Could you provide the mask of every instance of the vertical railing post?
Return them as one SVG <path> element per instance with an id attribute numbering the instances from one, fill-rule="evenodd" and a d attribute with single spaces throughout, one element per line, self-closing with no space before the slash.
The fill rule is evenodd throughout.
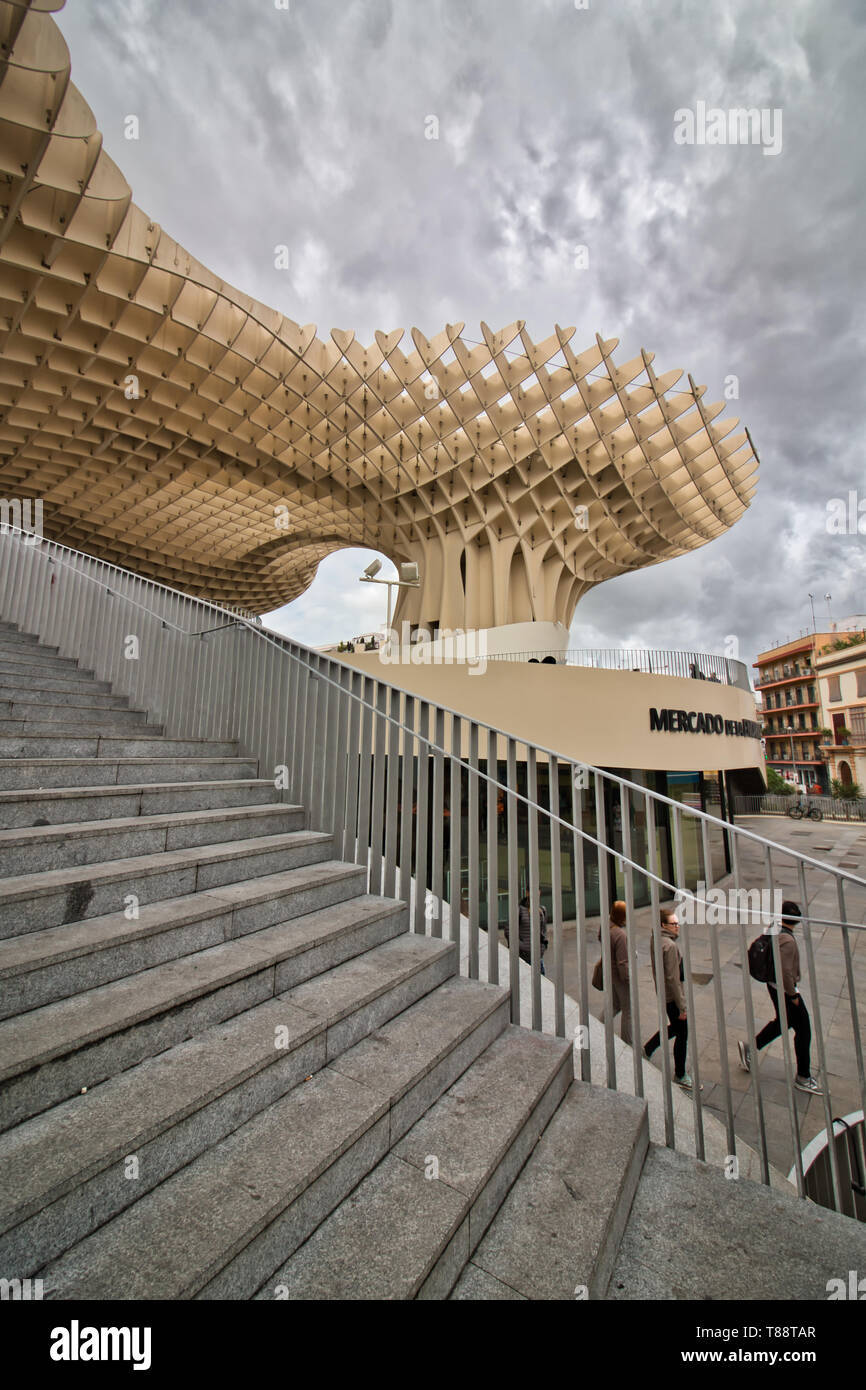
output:
<path id="1" fill-rule="evenodd" d="M 528 816 L 528 869 L 530 932 L 531 1000 L 532 1029 L 540 1030 L 542 1026 L 541 975 L 542 953 L 540 935 L 540 902 L 537 762 L 535 747 L 526 744 Z"/>
<path id="2" fill-rule="evenodd" d="M 698 1031 L 694 1000 L 694 990 L 691 957 L 691 930 L 687 918 L 694 914 L 683 911 L 681 917 L 680 936 L 683 948 L 683 969 L 687 1005 L 689 1044 L 691 1059 L 692 1095 L 694 1115 L 696 1157 L 702 1161 L 705 1157 L 705 1147 L 702 1111 Z M 674 882 L 684 899 L 687 894 L 695 901 L 686 886 L 685 862 L 683 852 L 681 814 L 681 808 L 677 805 L 673 809 L 673 819 L 675 858 Z"/>
<path id="3" fill-rule="evenodd" d="M 583 803 L 584 791 L 588 790 L 588 770 L 585 765 L 578 764 L 571 767 L 572 797 L 572 823 L 574 827 L 572 838 L 575 903 L 576 956 L 578 976 L 578 1019 L 576 1040 L 579 1044 L 581 1080 L 588 1083 L 591 1079 L 591 1053 L 590 1016 L 588 992 L 588 963 L 586 933 L 586 909 L 583 822 Z"/>
<path id="4" fill-rule="evenodd" d="M 398 823 L 399 747 L 401 692 L 393 687 L 389 693 L 387 736 L 387 778 L 385 804 L 384 865 L 382 888 L 383 895 L 392 899 L 395 894 Z"/>
<path id="5" fill-rule="evenodd" d="M 599 936 L 601 945 L 603 968 L 603 1022 L 605 1037 L 605 1049 L 608 1089 L 617 1090 L 614 1036 L 614 1012 L 611 946 L 609 924 L 611 907 L 608 882 L 609 856 L 603 775 L 597 770 L 594 775 L 595 784 L 596 834 L 598 850 L 599 918 Z"/>
<path id="6" fill-rule="evenodd" d="M 416 933 L 425 934 L 427 930 L 428 826 L 429 773 L 430 751 L 429 739 L 431 711 L 427 701 L 419 701 L 418 712 L 417 810 L 415 833 L 415 894 L 414 929 Z"/>
<path id="7" fill-rule="evenodd" d="M 451 727 L 450 789 L 449 842 L 449 861 L 450 883 L 449 908 L 449 939 L 461 944 L 462 871 L 461 858 L 462 822 L 462 762 L 461 758 L 463 721 L 455 714 L 451 715 Z"/>
<path id="8" fill-rule="evenodd" d="M 817 1050 L 822 1098 L 826 1131 L 829 1139 L 828 1148 L 832 1188 L 835 1210 L 843 1213 L 841 1185 L 836 1147 L 833 1137 L 833 1121 L 829 1074 L 827 1068 L 818 979 L 816 971 L 811 926 L 809 918 L 808 897 L 804 865 L 801 859 L 798 864 L 798 880 L 803 913 L 802 926 L 811 996 L 814 1026 L 813 1035 Z"/>
<path id="9" fill-rule="evenodd" d="M 635 1095 L 643 1098 L 643 1077 L 640 1023 L 640 1014 L 635 925 L 634 921 L 635 903 L 631 830 L 631 794 L 626 787 L 620 785 L 620 810 L 625 888 L 627 948 L 628 960 L 630 1029 L 632 1036 L 633 1070 Z"/>
<path id="10" fill-rule="evenodd" d="M 520 1024 L 519 931 L 518 837 L 517 798 L 517 769 L 515 740 L 508 737 L 506 758 L 508 794 L 507 799 L 507 838 L 509 981 L 511 997 L 511 1022 Z"/>
<path id="11" fill-rule="evenodd" d="M 386 714 L 388 707 L 389 692 L 387 687 L 377 680 L 376 687 L 373 739 L 372 800 L 370 831 L 370 892 L 377 895 L 382 894 L 383 866 L 383 855 L 385 832 L 384 814 L 385 810 L 385 773 L 387 734 Z"/>
<path id="12" fill-rule="evenodd" d="M 478 726 L 473 719 L 469 724 L 469 749 L 467 838 L 468 862 L 468 976 L 473 979 L 479 979 L 479 904 L 480 874 L 479 851 L 480 829 L 478 760 Z"/>
<path id="13" fill-rule="evenodd" d="M 414 696 L 406 694 L 404 701 L 401 760 L 399 878 L 399 894 L 408 907 L 410 900 L 412 874 L 413 806 L 415 755 L 414 737 L 416 704 Z"/>
<path id="14" fill-rule="evenodd" d="M 725 1111 L 726 1130 L 729 1156 L 736 1156 L 736 1133 L 730 1079 L 730 1070 L 727 1046 L 727 1038 L 718 936 L 713 925 L 707 921 L 706 925 L 709 938 L 712 964 L 715 1015 L 719 1044 L 719 1056 Z M 707 820 L 702 820 L 701 825 L 705 880 L 706 890 L 712 887 L 714 882 L 708 824 Z"/>
<path id="15" fill-rule="evenodd" d="M 655 965 L 654 976 L 656 991 L 658 1025 L 660 1041 L 666 1147 L 676 1148 L 671 1071 L 671 1061 L 668 1045 L 668 1019 L 660 919 L 660 897 L 658 851 L 655 812 L 655 799 L 646 791 L 645 797 L 650 877 L 652 948 L 652 957 Z"/>
<path id="16" fill-rule="evenodd" d="M 499 984 L 499 942 L 498 933 L 499 911 L 499 857 L 498 824 L 498 741 L 496 733 L 489 729 L 487 740 L 487 779 L 486 784 L 487 806 L 487 920 L 488 982 Z"/>
<path id="17" fill-rule="evenodd" d="M 444 883 L 444 769 L 445 712 L 436 707 L 433 720 L 433 771 L 431 891 L 433 896 L 431 907 L 433 913 L 430 933 L 433 937 L 441 938 L 443 933 Z"/>
<path id="18" fill-rule="evenodd" d="M 564 967 L 563 939 L 562 856 L 560 814 L 559 760 L 551 755 L 548 765 L 552 920 L 551 924 L 553 985 L 554 989 L 554 1028 L 556 1036 L 565 1038 Z"/>

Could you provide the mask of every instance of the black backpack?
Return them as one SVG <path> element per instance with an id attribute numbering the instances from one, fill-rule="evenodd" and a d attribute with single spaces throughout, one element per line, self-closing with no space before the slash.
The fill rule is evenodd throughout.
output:
<path id="1" fill-rule="evenodd" d="M 763 934 L 751 943 L 748 948 L 748 960 L 750 974 L 757 982 L 775 984 L 775 970 L 771 936 Z"/>

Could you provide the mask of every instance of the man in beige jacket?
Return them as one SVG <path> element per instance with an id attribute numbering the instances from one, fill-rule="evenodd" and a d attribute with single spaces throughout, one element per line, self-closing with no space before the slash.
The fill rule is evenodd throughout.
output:
<path id="1" fill-rule="evenodd" d="M 667 1037 L 674 1040 L 674 1078 L 677 1084 L 686 1089 L 691 1089 L 693 1085 L 692 1078 L 685 1071 L 688 1037 L 687 1009 L 681 974 L 681 954 L 677 945 L 679 924 L 675 909 L 661 909 L 660 920 L 666 1010 L 669 1022 Z M 649 1059 L 660 1044 L 660 1033 L 656 1032 L 644 1047 L 644 1055 Z M 654 980 L 658 989 L 655 954 L 654 949 L 650 955 Z"/>

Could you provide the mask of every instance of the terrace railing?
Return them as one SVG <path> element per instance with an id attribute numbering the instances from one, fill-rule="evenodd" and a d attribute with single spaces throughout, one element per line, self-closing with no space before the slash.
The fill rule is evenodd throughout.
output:
<path id="1" fill-rule="evenodd" d="M 625 777 L 580 763 L 402 690 L 392 683 L 256 626 L 216 605 L 195 599 L 63 546 L 9 529 L 0 538 L 0 616 L 92 669 L 176 736 L 239 740 L 281 797 L 304 805 L 310 826 L 333 835 L 336 855 L 367 867 L 369 891 L 411 901 L 411 930 L 462 940 L 467 975 L 510 985 L 512 1019 L 521 1019 L 521 994 L 528 991 L 532 1027 L 543 1027 L 542 988 L 554 996 L 549 1027 L 564 1037 L 567 1005 L 576 1004 L 575 1056 L 578 1075 L 590 1081 L 597 1029 L 589 1027 L 594 918 L 608 922 L 613 884 L 626 902 L 632 1036 L 641 1039 L 637 903 L 650 907 L 648 943 L 662 980 L 660 903 L 678 902 L 690 1041 L 694 1152 L 705 1157 L 705 1116 L 721 1120 L 732 1157 L 745 1142 L 758 1148 L 762 1181 L 772 1180 L 767 1128 L 768 1092 L 757 1064 L 748 1075 L 749 1104 L 731 1083 L 730 1013 L 742 1007 L 748 1041 L 755 1054 L 755 1010 L 746 967 L 748 936 L 769 929 L 777 980 L 782 977 L 777 930 L 756 889 L 782 887 L 803 906 L 802 942 L 825 1129 L 831 1134 L 839 1089 L 838 1028 L 850 1016 L 843 1085 L 866 1107 L 861 1009 L 855 988 L 865 953 L 857 938 L 866 920 L 866 881 L 853 872 L 787 848 Z M 606 1085 L 644 1095 L 644 1063 L 637 1045 L 618 1076 L 613 1030 L 611 936 L 601 932 Z M 788 1031 L 782 1034 L 783 1089 L 797 1192 L 804 1197 L 802 1118 Z M 660 1048 L 666 1143 L 678 1144 L 669 1052 Z M 702 924 L 708 899 L 694 891 L 700 880 L 708 890 L 723 875 L 728 886 L 719 929 Z M 530 944 L 526 963 L 520 957 L 517 908 L 524 883 L 529 883 Z M 843 1177 L 832 1144 L 828 1156 L 834 1205 L 844 1211 Z M 712 1002 L 695 969 L 704 934 L 712 965 Z M 498 947 L 496 924 L 504 884 L 510 930 L 507 954 Z M 549 904 L 548 979 L 542 980 L 541 893 Z M 665 999 L 654 991 L 649 1029 L 667 1030 Z M 759 857 L 759 882 L 746 882 L 745 861 Z M 567 1001 L 565 983 L 567 939 L 573 984 Z M 730 871 L 726 876 L 718 851 L 725 838 Z M 701 1071 L 706 1069 L 708 1096 L 701 1095 Z"/>
<path id="2" fill-rule="evenodd" d="M 710 653 L 675 650 L 642 648 L 600 649 L 590 648 L 562 650 L 545 649 L 489 654 L 485 657 L 489 661 L 534 662 L 661 675 L 667 675 L 729 684 L 750 691 L 748 668 L 738 660 Z"/>

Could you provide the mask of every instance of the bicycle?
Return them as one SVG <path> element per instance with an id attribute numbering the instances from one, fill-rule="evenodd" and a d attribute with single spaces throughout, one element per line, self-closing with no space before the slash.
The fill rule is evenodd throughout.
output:
<path id="1" fill-rule="evenodd" d="M 788 809 L 787 814 L 790 818 L 797 820 L 807 818 L 819 822 L 823 820 L 823 812 L 816 806 L 807 804 L 805 807 L 800 803 L 796 803 Z"/>

